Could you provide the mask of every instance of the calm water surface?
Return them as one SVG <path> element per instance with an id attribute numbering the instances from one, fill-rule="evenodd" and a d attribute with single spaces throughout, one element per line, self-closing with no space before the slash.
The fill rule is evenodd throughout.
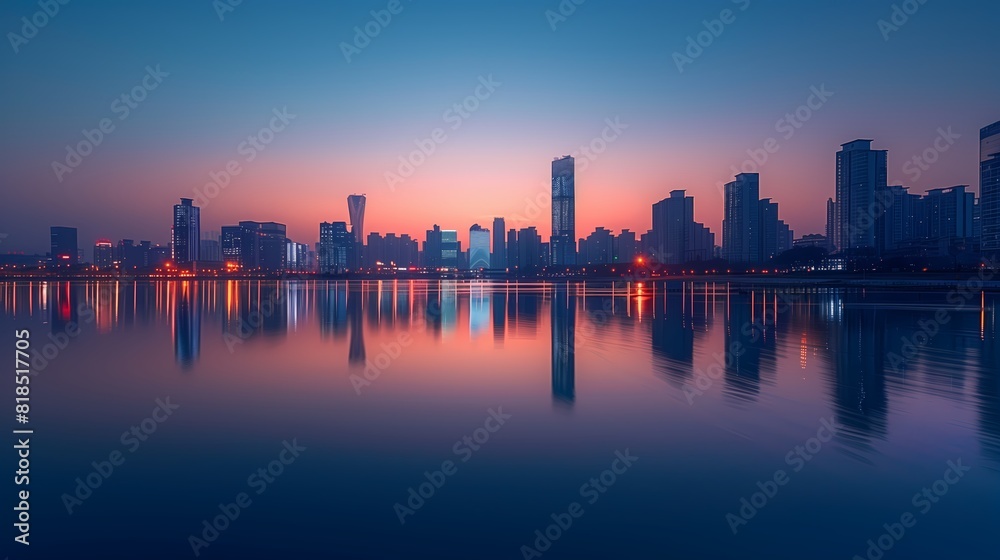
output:
<path id="1" fill-rule="evenodd" d="M 818 288 L 738 288 L 709 283 L 581 283 L 176 281 L 139 283 L 89 282 L 0 282 L 0 322 L 5 332 L 30 328 L 36 377 L 32 379 L 31 552 L 40 558 L 193 558 L 190 540 L 243 491 L 253 500 L 200 553 L 200 558 L 524 558 L 524 546 L 537 547 L 543 558 L 689 558 L 848 559 L 866 552 L 905 513 L 916 523 L 898 537 L 883 537 L 884 558 L 995 558 L 1000 517 L 1000 358 L 996 294 Z M 68 513 L 66 496 L 116 450 L 125 460 Z M 139 443 L 121 437 L 166 398 L 179 407 Z M 292 440 L 305 449 L 286 464 L 273 463 Z M 281 472 L 265 484 L 249 477 L 268 465 Z M 571 526 L 554 529 L 553 513 Z M 636 457 L 628 467 L 615 453 Z"/>

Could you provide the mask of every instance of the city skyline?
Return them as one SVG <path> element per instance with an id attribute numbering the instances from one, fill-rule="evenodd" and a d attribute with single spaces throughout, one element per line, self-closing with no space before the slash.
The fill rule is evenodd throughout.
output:
<path id="1" fill-rule="evenodd" d="M 636 253 L 659 253 L 665 264 L 679 264 L 696 260 L 709 260 L 716 256 L 714 249 L 720 249 L 718 256 L 734 263 L 765 264 L 783 251 L 792 248 L 792 234 L 797 232 L 783 220 L 778 219 L 778 202 L 772 202 L 770 197 L 762 197 L 760 189 L 760 173 L 737 173 L 730 182 L 724 185 L 723 222 L 717 231 L 694 220 L 692 207 L 694 196 L 685 196 L 685 189 L 672 190 L 666 198 L 652 204 L 653 212 L 647 232 L 657 244 L 644 248 L 637 248 Z M 850 248 L 871 247 L 880 250 L 896 248 L 895 243 L 903 238 L 900 233 L 885 233 L 887 242 L 880 239 L 875 227 L 866 228 L 848 227 L 850 221 L 857 221 L 857 215 L 864 214 L 871 203 L 881 206 L 879 211 L 910 212 L 910 199 L 918 199 L 961 188 L 968 189 L 970 207 L 968 221 L 969 236 L 972 235 L 972 209 L 974 204 L 978 221 L 980 210 L 979 184 L 987 185 L 987 204 L 995 204 L 996 194 L 990 197 L 989 188 L 996 192 L 994 172 L 988 176 L 985 170 L 996 167 L 991 160 L 1000 134 L 1000 121 L 980 128 L 980 140 L 978 144 L 980 182 L 973 184 L 931 188 L 924 193 L 912 192 L 909 186 L 887 185 L 886 172 L 889 149 L 871 150 L 873 140 L 857 139 L 841 144 L 841 150 L 836 153 L 837 170 L 835 193 L 826 204 L 826 219 L 819 231 L 801 232 L 795 239 L 825 234 L 826 247 L 832 253 L 844 246 L 848 230 L 855 236 L 863 233 L 865 240 L 850 242 Z M 577 253 L 584 253 L 583 243 L 587 238 L 575 231 L 575 161 L 571 155 L 552 158 L 551 186 L 550 201 L 553 231 L 557 231 L 562 223 L 567 234 L 566 239 L 571 241 L 567 250 L 574 262 L 556 261 L 557 257 L 551 245 L 552 237 L 539 236 L 550 241 L 544 243 L 546 254 L 542 259 L 545 264 L 576 264 Z M 181 203 L 173 206 L 174 213 L 167 244 L 173 263 L 183 265 L 198 261 L 199 246 L 215 235 L 223 233 L 228 226 L 223 225 L 218 230 L 200 228 L 200 209 L 196 200 L 181 198 Z M 363 229 L 367 195 L 351 194 L 346 197 L 348 209 L 346 219 L 339 222 L 359 245 L 365 246 L 370 238 Z M 672 219 L 678 224 L 678 217 L 683 216 L 682 220 L 699 229 L 695 232 L 681 234 L 683 241 L 678 240 L 677 226 L 661 226 L 661 234 L 655 234 L 658 212 L 667 212 L 657 208 L 674 201 L 680 195 L 688 208 L 677 207 Z M 737 236 L 731 239 L 726 237 L 726 216 L 733 211 L 734 201 L 744 199 L 751 200 L 752 209 L 744 209 L 730 235 Z M 841 169 L 851 168 L 849 156 L 855 153 L 865 154 L 865 159 L 860 164 L 866 173 L 860 182 L 841 175 Z M 851 213 L 840 213 L 838 201 L 844 200 L 845 207 L 852 204 L 851 193 L 859 188 L 854 183 L 871 186 L 871 192 L 864 194 Z M 346 257 L 345 268 L 353 269 L 369 265 L 357 251 Z M 473 224 L 468 237 L 463 239 L 458 233 L 462 228 L 452 230 L 460 247 L 471 248 L 472 233 L 479 224 Z M 500 249 L 496 237 L 490 237 L 486 249 L 490 255 L 502 249 L 506 261 L 506 241 Z M 905 205 L 881 201 L 880 189 L 896 197 L 903 196 Z M 176 248 L 178 240 L 188 246 L 187 238 L 200 236 L 200 244 L 194 244 L 191 249 L 181 249 L 179 255 Z M 323 226 L 329 225 L 324 221 L 316 238 L 306 239 L 306 247 L 319 246 L 323 239 Z M 372 235 L 400 235 L 419 241 L 419 237 L 390 229 L 386 232 L 372 231 Z M 731 256 L 726 253 L 726 244 L 743 244 L 742 252 Z M 223 239 L 225 235 L 219 237 L 221 260 L 228 261 Z M 898 223 L 904 219 L 913 219 L 910 214 L 894 215 L 897 229 L 903 227 Z M 93 246 L 85 243 L 78 245 L 82 252 L 85 246 L 93 248 L 108 237 L 98 236 Z M 626 234 L 633 233 L 643 234 L 643 230 L 626 227 L 618 230 Z M 614 236 L 615 229 L 608 230 L 603 226 L 596 226 L 589 236 L 606 230 Z M 766 240 L 757 230 L 772 222 Z M 996 250 L 988 242 L 983 251 L 989 255 Z M 539 225 L 544 223 L 544 215 L 530 226 L 537 230 Z M 88 259 L 84 252 L 78 262 L 94 262 L 98 258 Z M 493 223 L 502 223 L 507 219 L 502 216 L 493 216 Z M 674 232 L 673 241 L 669 241 L 666 236 L 667 228 Z M 741 185 L 747 181 L 752 181 L 750 191 Z M 976 230 L 976 238 L 984 234 L 981 230 Z M 764 218 L 768 212 L 773 213 L 772 219 Z M 154 248 L 161 245 L 155 241 L 150 241 Z M 286 228 L 286 224 L 270 221 L 282 227 Z M 50 246 L 55 247 L 54 236 L 50 241 Z M 508 232 L 500 232 L 503 240 Z M 516 224 L 531 223 L 515 220 Z M 189 229 L 181 234 L 182 226 Z M 52 230 L 65 228 L 52 226 Z M 55 256 L 55 249 L 48 253 Z M 187 216 L 193 211 L 193 219 Z M 991 229 L 987 222 L 987 234 Z M 420 253 L 425 251 L 421 243 Z M 7 250 L 1 254 L 13 254 Z M 203 202 L 212 202 L 203 197 Z M 320 270 L 329 270 L 320 265 Z M 916 235 L 915 231 L 906 235 Z M 121 238 L 128 241 L 133 238 Z"/>
<path id="2" fill-rule="evenodd" d="M 135 237 L 165 243 L 170 233 L 155 223 L 153 211 L 130 204 L 140 197 L 153 207 L 196 195 L 233 160 L 242 168 L 209 202 L 203 229 L 214 230 L 242 219 L 283 219 L 292 238 L 307 239 L 321 220 L 349 220 L 341 202 L 346 195 L 363 191 L 382 214 L 367 218 L 364 230 L 416 234 L 435 221 L 456 228 L 466 245 L 469 224 L 525 214 L 549 178 L 538 154 L 577 154 L 580 192 L 619 192 L 613 200 L 578 195 L 576 229 L 646 230 L 650 224 L 646 204 L 680 188 L 702 201 L 699 220 L 719 235 L 722 228 L 721 187 L 748 163 L 757 168 L 792 229 L 806 234 L 825 218 L 822 205 L 789 196 L 805 188 L 832 194 L 833 149 L 852 138 L 873 138 L 890 151 L 889 183 L 912 186 L 914 193 L 963 183 L 978 189 L 976 130 L 999 117 L 989 102 L 1000 88 L 994 72 L 961 72 L 962 67 L 990 67 L 988 53 L 972 46 L 999 7 L 989 3 L 965 2 L 948 11 L 928 4 L 887 37 L 876 23 L 891 16 L 890 7 L 857 2 L 848 9 L 824 5 L 804 14 L 787 4 L 732 3 L 737 19 L 680 70 L 674 60 L 718 13 L 703 6 L 581 5 L 563 21 L 545 17 L 549 7 L 524 2 L 484 3 L 452 14 L 430 13 L 408 3 L 370 44 L 346 61 L 342 48 L 385 2 L 369 2 L 283 12 L 242 5 L 221 17 L 201 6 L 158 6 L 136 19 L 134 7 L 102 5 L 82 11 L 66 10 L 10 57 L 14 128 L 25 131 L 0 154 L 6 184 L 17 185 L 0 215 L 6 237 L 0 251 L 42 252 L 47 225 L 72 222 L 75 210 L 87 208 L 87 219 L 78 225 L 82 239 Z M 58 178 L 52 168 L 107 116 L 116 127 L 78 166 Z M 407 178 L 390 189 L 385 176 L 439 127 L 448 136 Z M 935 145 L 941 130 L 958 136 L 927 170 L 912 166 L 912 159 Z M 129 113 L 110 111 L 111 102 L 141 84 L 155 85 Z M 67 58 L 63 42 L 90 29 L 109 38 Z M 166 29 L 173 20 L 190 24 L 190 48 L 178 50 Z M 259 28 L 265 17 L 279 41 L 226 41 Z M 454 129 L 445 112 L 471 98 L 477 108 Z M 519 52 L 505 54 L 507 36 L 521 36 L 520 49 L 547 54 L 526 64 Z M 327 56 L 321 61 L 293 56 L 318 36 Z M 396 60 L 388 56 L 419 36 L 427 50 Z M 921 72 L 890 63 L 905 53 L 921 61 Z M 482 36 L 461 55 L 448 51 L 454 40 Z M 0 22 L 19 33 L 21 12 L 9 9 Z M 589 157 L 579 148 L 603 137 L 615 139 Z M 54 69 L 47 82 L 29 79 L 36 64 Z M 120 54 L 106 46 L 128 38 L 132 52 Z M 262 137 L 261 150 L 244 141 L 274 124 Z M 67 81 L 81 71 L 95 77 L 84 84 Z M 770 65 L 746 63 L 766 51 Z M 548 239 L 549 224 L 538 221 L 539 234 Z M 744 85 L 736 91 L 722 86 L 733 79 Z M 774 154 L 764 150 L 769 138 L 777 142 Z M 454 64 L 429 66 L 429 60 L 450 60 Z M 113 223 L 117 229 L 99 232 L 101 223 Z M 442 203 L 431 216 L 429 201 Z M 134 20 L 166 23 L 135 26 Z M 205 86 L 219 94 L 205 98 Z M 463 196 L 475 185 L 476 197 Z"/>

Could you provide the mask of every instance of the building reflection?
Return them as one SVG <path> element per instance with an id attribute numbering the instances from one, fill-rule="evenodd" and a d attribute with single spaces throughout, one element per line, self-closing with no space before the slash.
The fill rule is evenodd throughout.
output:
<path id="1" fill-rule="evenodd" d="M 366 286 L 362 284 L 353 286 L 346 285 L 347 299 L 347 314 L 350 325 L 350 338 L 348 360 L 349 364 L 365 364 L 366 354 L 364 338 L 363 309 L 364 293 Z M 376 306 L 369 305 L 369 309 Z"/>
<path id="2" fill-rule="evenodd" d="M 199 296 L 200 288 L 199 283 L 185 281 L 172 283 L 169 287 L 169 291 L 172 302 L 172 329 L 175 360 L 185 369 L 189 369 L 197 359 L 200 353 L 201 337 L 201 304 Z"/>
<path id="3" fill-rule="evenodd" d="M 555 402 L 571 405 L 575 399 L 575 363 L 576 341 L 575 337 L 577 296 L 573 287 L 568 287 L 564 284 L 558 284 L 552 289 L 551 308 L 551 361 L 552 394 Z"/>
<path id="4" fill-rule="evenodd" d="M 731 288 L 726 298 L 725 329 L 725 379 L 723 394 L 731 403 L 748 403 L 756 401 L 760 391 L 761 355 L 765 337 L 772 326 L 763 312 L 763 306 L 758 307 L 759 294 L 751 290 L 744 291 L 738 288 Z"/>
<path id="5" fill-rule="evenodd" d="M 650 331 L 654 370 L 663 374 L 675 387 L 681 387 L 693 376 L 694 334 L 689 309 L 686 304 L 684 292 L 673 289 L 668 289 L 665 284 L 664 288 L 653 295 L 653 307 Z"/>
<path id="6" fill-rule="evenodd" d="M 886 344 L 886 312 L 865 299 L 863 294 L 856 291 L 832 294 L 833 323 L 829 331 L 829 352 L 834 368 L 826 370 L 827 384 L 837 423 L 841 428 L 837 434 L 838 440 L 844 443 L 857 460 L 868 462 L 867 456 L 873 452 L 873 440 L 881 440 L 886 436 L 887 402 L 885 375 Z"/>

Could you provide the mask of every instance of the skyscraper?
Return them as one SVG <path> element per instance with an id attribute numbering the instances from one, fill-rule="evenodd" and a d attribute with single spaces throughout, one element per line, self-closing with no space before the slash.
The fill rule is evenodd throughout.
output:
<path id="1" fill-rule="evenodd" d="M 279 273 L 285 271 L 286 261 L 286 225 L 272 222 L 240 221 L 239 226 L 239 263 L 244 271 L 255 271 L 271 273 Z M 224 237 L 228 228 L 223 227 Z M 223 250 L 227 249 L 223 244 Z"/>
<path id="2" fill-rule="evenodd" d="M 181 198 L 181 203 L 173 206 L 173 224 L 171 234 L 172 260 L 179 266 L 189 265 L 199 260 L 200 242 L 200 208 L 193 205 L 193 200 L 189 198 Z"/>
<path id="3" fill-rule="evenodd" d="M 836 207 L 833 199 L 829 198 L 827 202 L 827 218 L 825 232 L 826 243 L 825 247 L 829 253 L 833 253 L 837 251 L 835 239 Z"/>
<path id="4" fill-rule="evenodd" d="M 556 265 L 576 265 L 575 202 L 575 159 L 569 155 L 552 161 L 552 229 L 550 249 L 551 255 L 551 264 Z"/>
<path id="5" fill-rule="evenodd" d="M 837 153 L 836 168 L 836 207 L 835 234 L 837 249 L 842 252 L 863 249 L 874 249 L 878 248 L 875 220 L 884 210 L 881 206 L 877 196 L 884 192 L 887 185 L 887 150 L 871 150 L 872 140 L 859 139 L 842 145 L 842 150 Z"/>
<path id="6" fill-rule="evenodd" d="M 1000 258 L 1000 120 L 980 130 L 980 213 L 981 247 L 983 256 L 990 258 Z"/>
<path id="7" fill-rule="evenodd" d="M 505 240 L 505 220 L 501 216 L 493 219 L 493 229 L 492 252 L 491 264 L 493 269 L 505 269 L 507 266 L 507 248 Z"/>
<path id="8" fill-rule="evenodd" d="M 364 217 L 366 205 L 366 196 L 354 194 L 347 197 L 351 229 L 353 235 L 356 243 L 360 245 L 364 243 Z"/>
<path id="9" fill-rule="evenodd" d="M 760 262 L 760 228 L 759 175 L 755 173 L 743 173 L 736 175 L 735 181 L 725 184 L 725 190 L 722 250 L 724 258 L 733 263 L 756 264 Z"/>
<path id="10" fill-rule="evenodd" d="M 357 244 L 353 232 L 349 232 L 346 222 L 324 222 L 320 224 L 319 269 L 321 274 L 341 274 L 350 268 L 353 251 Z"/>
<path id="11" fill-rule="evenodd" d="M 760 245 L 759 254 L 759 262 L 763 263 L 767 263 L 774 259 L 778 252 L 779 221 L 778 216 L 778 203 L 771 202 L 771 198 L 766 198 L 759 201 L 759 209 L 760 215 L 758 219 L 759 228 L 758 229 L 759 233 L 758 237 Z"/>
<path id="12" fill-rule="evenodd" d="M 79 263 L 77 236 L 77 229 L 70 227 L 52 226 L 50 229 L 50 258 L 53 265 L 75 265 Z"/>
<path id="13" fill-rule="evenodd" d="M 469 256 L 469 269 L 474 270 L 487 269 L 491 268 L 490 251 L 490 231 L 482 227 L 475 223 L 470 229 Z"/>

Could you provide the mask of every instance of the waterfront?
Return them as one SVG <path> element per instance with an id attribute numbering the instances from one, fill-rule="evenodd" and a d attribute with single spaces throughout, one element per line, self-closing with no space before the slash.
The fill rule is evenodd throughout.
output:
<path id="1" fill-rule="evenodd" d="M 21 282 L 0 284 L 0 320 L 6 330 L 30 329 L 34 359 L 33 535 L 43 553 L 119 556 L 105 547 L 111 533 L 152 557 L 182 558 L 193 552 L 189 539 L 242 490 L 254 500 L 200 554 L 205 558 L 270 553 L 294 557 L 372 558 L 415 554 L 445 558 L 519 558 L 573 501 L 584 510 L 543 552 L 550 558 L 852 558 L 910 511 L 917 520 L 884 557 L 986 557 L 996 549 L 989 532 L 1000 517 L 1000 359 L 996 293 L 785 286 L 727 288 L 726 283 L 656 283 L 163 281 L 159 282 Z M 134 449 L 119 437 L 167 397 L 179 407 Z M 116 449 L 126 458 L 92 493 L 68 509 L 65 497 Z M 247 476 L 273 461 L 293 439 L 305 449 L 259 495 Z M 638 458 L 591 502 L 582 487 L 614 464 L 618 451 Z M 952 461 L 970 468 L 926 509 L 912 498 L 943 477 Z M 446 460 L 457 466 L 419 507 L 408 506 L 409 491 L 434 477 Z M 487 425 L 487 441 L 458 445 Z M 499 408 L 508 417 L 499 427 L 488 420 Z M 743 500 L 754 503 L 752 516 L 742 514 Z M 771 487 L 779 469 L 787 480 Z M 397 503 L 413 511 L 401 518 Z"/>

